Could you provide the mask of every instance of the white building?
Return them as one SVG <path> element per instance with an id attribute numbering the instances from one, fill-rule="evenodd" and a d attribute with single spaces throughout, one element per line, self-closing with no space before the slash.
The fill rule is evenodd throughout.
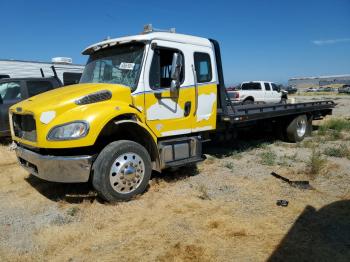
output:
<path id="1" fill-rule="evenodd" d="M 54 66 L 58 76 L 64 85 L 77 83 L 79 80 L 84 68 L 84 65 L 74 64 L 69 63 L 71 59 L 62 58 L 51 59 L 54 61 L 59 61 L 59 63 L 55 62 L 48 62 L 28 61 L 16 60 L 0 59 L 0 78 L 10 77 L 11 78 L 42 77 L 41 68 L 45 77 L 49 77 L 54 75 L 53 71 L 51 67 Z"/>
<path id="2" fill-rule="evenodd" d="M 350 74 L 345 74 L 347 75 L 340 75 L 322 76 L 308 77 L 292 78 L 288 80 L 288 85 L 303 89 L 304 88 L 320 86 L 324 86 L 337 84 L 341 85 L 346 84 L 350 84 Z"/>

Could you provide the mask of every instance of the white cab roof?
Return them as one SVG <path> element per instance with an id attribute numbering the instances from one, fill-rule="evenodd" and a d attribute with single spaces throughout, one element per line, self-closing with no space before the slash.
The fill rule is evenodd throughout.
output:
<path id="1" fill-rule="evenodd" d="M 149 33 L 123 37 L 105 40 L 92 45 L 83 50 L 82 54 L 87 55 L 85 54 L 90 54 L 102 48 L 105 48 L 110 46 L 114 46 L 114 45 L 127 43 L 135 41 L 140 42 L 146 42 L 154 40 L 162 40 L 190 44 L 211 47 L 211 43 L 208 39 L 189 35 L 181 34 L 166 32 L 153 32 Z"/>

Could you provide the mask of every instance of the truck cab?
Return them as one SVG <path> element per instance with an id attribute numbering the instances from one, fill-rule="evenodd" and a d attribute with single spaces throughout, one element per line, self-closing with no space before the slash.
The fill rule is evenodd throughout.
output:
<path id="1" fill-rule="evenodd" d="M 100 188 L 101 176 L 95 173 L 116 173 L 125 172 L 132 173 L 130 180 L 114 182 L 112 194 L 124 199 L 145 188 L 138 178 L 150 177 L 151 169 L 160 170 L 164 168 L 202 160 L 198 133 L 216 129 L 217 107 L 217 71 L 213 44 L 209 39 L 167 32 L 150 32 L 143 34 L 107 40 L 87 47 L 82 53 L 89 57 L 79 84 L 61 88 L 30 98 L 11 107 L 10 114 L 13 140 L 18 144 L 17 152 L 21 164 L 35 175 L 47 180 L 61 182 L 87 182 L 93 171 L 95 180 L 94 185 L 106 199 L 114 199 Z M 96 163 L 106 147 L 116 140 L 121 141 L 134 141 L 137 145 L 128 152 L 120 153 L 124 161 L 116 162 L 121 168 L 114 166 L 113 172 L 101 171 Z M 80 155 L 75 157 L 60 156 L 47 158 L 47 155 L 59 155 L 63 148 L 67 155 Z M 127 147 L 132 143 L 126 142 L 115 149 Z M 102 162 L 108 161 L 104 156 Z M 142 157 L 147 153 L 148 157 Z"/>

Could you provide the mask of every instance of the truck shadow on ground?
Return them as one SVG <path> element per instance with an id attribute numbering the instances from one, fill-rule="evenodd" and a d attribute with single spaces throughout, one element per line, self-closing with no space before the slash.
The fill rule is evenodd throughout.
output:
<path id="1" fill-rule="evenodd" d="M 4 146 L 8 146 L 12 143 L 12 139 L 9 137 L 0 137 L 0 145 Z"/>
<path id="2" fill-rule="evenodd" d="M 211 155 L 220 158 L 225 157 L 231 155 L 235 153 L 239 153 L 266 146 L 274 143 L 278 141 L 281 141 L 282 137 L 279 133 L 256 131 L 251 129 L 248 129 L 243 132 L 238 133 L 237 136 L 229 140 L 221 141 L 213 137 L 210 142 L 204 144 L 203 149 L 203 153 Z"/>
<path id="3" fill-rule="evenodd" d="M 97 201 L 101 203 L 105 203 L 105 201 L 98 196 L 96 192 L 93 188 L 91 182 L 83 183 L 59 183 L 46 181 L 39 178 L 33 175 L 30 175 L 24 179 L 29 184 L 42 195 L 48 199 L 55 202 L 62 201 L 69 203 L 81 203 L 85 201 L 91 201 L 89 202 Z M 169 183 L 173 183 L 179 180 L 185 179 L 191 176 L 199 174 L 197 167 L 193 165 L 187 166 L 176 169 L 171 169 L 165 170 L 161 173 L 156 172 L 152 172 L 151 179 L 156 183 L 163 181 Z M 144 193 L 146 193 L 151 188 L 148 185 Z"/>
<path id="4" fill-rule="evenodd" d="M 92 187 L 90 183 L 61 183 L 49 182 L 36 177 L 33 175 L 29 175 L 25 180 L 42 195 L 51 200 L 56 202 L 60 201 L 64 201 L 70 203 L 80 203 L 84 201 L 90 201 L 92 202 L 96 200 L 104 202 L 98 198 Z"/>
<path id="5" fill-rule="evenodd" d="M 151 178 L 151 179 L 160 180 L 164 181 L 168 183 L 172 183 L 181 180 L 186 179 L 186 178 L 198 175 L 200 173 L 196 165 L 192 164 L 194 165 L 190 165 L 172 169 L 167 169 L 162 171 L 161 173 L 157 172 L 153 172 Z"/>
<path id="6" fill-rule="evenodd" d="M 235 153 L 240 153 L 251 150 L 264 147 L 278 142 L 286 142 L 285 137 L 281 134 L 280 130 L 267 130 L 251 128 L 252 129 L 246 129 L 242 132 L 238 132 L 237 136 L 229 140 L 221 141 L 214 138 L 203 146 L 203 153 L 206 154 L 212 155 L 218 158 L 229 156 Z M 316 125 L 312 125 L 312 131 L 317 131 L 320 127 Z"/>
<path id="7" fill-rule="evenodd" d="M 342 200 L 330 204 L 318 210 L 311 206 L 307 206 L 267 261 L 271 262 L 280 261 L 350 261 L 350 200 Z"/>

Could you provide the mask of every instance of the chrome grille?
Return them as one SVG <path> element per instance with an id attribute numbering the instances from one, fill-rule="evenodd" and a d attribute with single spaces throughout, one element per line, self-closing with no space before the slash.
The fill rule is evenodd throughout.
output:
<path id="1" fill-rule="evenodd" d="M 36 125 L 35 119 L 34 119 L 33 115 L 29 115 L 29 114 L 25 115 L 17 114 L 12 114 L 12 119 L 14 134 L 16 137 L 31 141 L 33 141 L 33 142 L 37 140 Z"/>

